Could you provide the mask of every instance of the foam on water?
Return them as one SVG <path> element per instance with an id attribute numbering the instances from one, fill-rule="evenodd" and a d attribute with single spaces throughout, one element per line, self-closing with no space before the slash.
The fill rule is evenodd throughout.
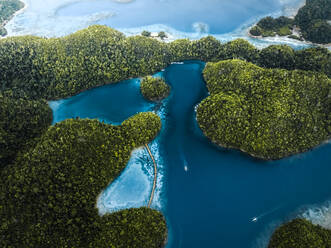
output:
<path id="1" fill-rule="evenodd" d="M 138 207 L 147 206 L 151 192 L 154 178 L 154 167 L 151 159 L 145 148 L 140 148 L 133 151 L 127 166 L 120 176 L 103 191 L 102 191 L 97 200 L 97 207 L 99 210 L 100 215 L 124 209 Z M 165 205 L 165 198 L 163 197 L 164 191 L 164 180 L 165 168 L 163 159 L 160 153 L 159 140 L 162 135 L 162 130 L 160 136 L 149 144 L 150 149 L 153 155 L 157 165 L 157 181 L 154 196 L 151 207 L 160 210 L 162 210 Z"/>
<path id="2" fill-rule="evenodd" d="M 57 101 L 49 101 L 48 104 L 51 109 L 52 109 L 53 113 L 54 116 L 56 113 L 57 113 L 63 102 L 63 100 L 59 100 Z M 56 119 L 56 118 L 57 117 L 53 116 L 53 120 Z"/>
<path id="3" fill-rule="evenodd" d="M 214 37 L 224 43 L 239 38 L 246 39 L 258 48 L 263 48 L 275 44 L 283 44 L 288 45 L 296 49 L 301 49 L 306 48 L 312 45 L 298 40 L 278 36 L 274 37 L 258 38 L 253 38 L 248 35 L 248 32 L 252 25 L 253 25 L 266 15 L 260 15 L 258 16 L 254 16 L 245 22 L 237 28 L 229 33 L 219 34 L 212 34 Z M 187 38 L 193 40 L 197 40 L 210 35 L 209 30 L 209 24 L 201 22 L 197 22 L 192 24 L 194 32 L 185 32 L 177 30 L 169 26 L 162 24 L 155 24 L 132 28 L 124 28 L 118 29 L 127 36 L 131 36 L 140 34 L 143 30 L 147 30 L 151 32 L 157 32 L 161 30 L 165 31 L 169 36 L 166 42 L 171 42 L 177 39 Z M 274 17 L 276 17 L 283 15 L 293 15 L 302 4 L 304 2 L 300 0 L 297 4 L 297 7 L 284 7 L 282 11 L 278 11 L 267 14 Z"/>
<path id="4" fill-rule="evenodd" d="M 110 124 L 120 124 L 121 122 L 137 112 L 145 112 L 154 110 L 160 117 L 162 121 L 162 129 L 158 137 L 149 144 L 149 146 L 157 164 L 158 170 L 156 187 L 151 207 L 161 210 L 165 206 L 164 187 L 164 180 L 165 168 L 159 144 L 165 130 L 166 124 L 166 106 L 168 99 L 158 105 L 144 100 L 140 93 L 140 78 L 135 78 L 113 85 L 109 85 L 92 89 L 69 98 L 55 101 L 49 101 L 49 105 L 53 112 L 53 124 L 69 118 L 74 118 L 78 116 L 82 118 L 96 118 Z M 146 149 L 143 147 L 133 151 L 130 159 L 126 167 L 119 177 L 100 193 L 97 200 L 96 206 L 99 210 L 100 215 L 111 212 L 129 208 L 147 206 L 151 192 L 154 178 L 154 167 L 151 159 Z M 163 77 L 162 71 L 152 75 L 155 77 Z M 101 111 L 102 107 L 113 114 L 108 115 Z M 120 97 L 125 90 L 126 98 Z M 91 100 L 90 95 L 96 97 Z M 105 104 L 109 107 L 104 108 Z"/>
<path id="5" fill-rule="evenodd" d="M 160 152 L 160 148 L 158 143 L 158 139 L 156 139 L 149 145 L 152 153 L 156 162 L 158 171 L 157 176 L 156 186 L 154 194 L 154 197 L 152 202 L 151 207 L 160 210 L 164 210 L 166 200 L 164 196 L 164 191 L 165 167 L 163 159 Z M 153 163 L 149 168 L 150 173 L 153 175 L 154 171 L 153 170 Z M 153 185 L 153 180 L 151 182 Z"/>
<path id="6" fill-rule="evenodd" d="M 57 11 L 66 5 L 83 1 L 69 0 L 26 0 L 28 5 L 26 11 L 18 15 L 6 25 L 10 35 L 20 35 L 31 34 L 51 37 L 65 35 L 112 17 L 114 13 L 105 11 L 85 14 L 81 16 L 58 16 Z M 152 163 L 146 150 L 142 148 L 133 151 L 127 166 L 120 176 L 101 193 L 97 200 L 97 206 L 101 215 L 106 213 L 128 208 L 146 206 L 148 202 L 153 183 L 154 172 Z M 164 130 L 167 125 L 167 110 L 166 106 L 171 96 L 155 110 L 161 118 L 163 126 L 161 133 L 154 141 L 149 144 L 151 150 L 155 158 L 158 167 L 157 184 L 152 206 L 153 208 L 164 210 L 166 205 L 165 188 L 165 176 L 166 170 L 164 160 L 165 154 L 163 154 L 161 141 L 164 134 Z M 247 34 L 249 27 L 264 15 L 252 17 L 232 32 L 224 34 L 212 34 L 223 43 L 238 38 L 244 38 L 248 40 L 258 47 L 263 47 L 273 44 L 287 44 L 297 49 L 309 46 L 310 45 L 290 39 L 277 37 L 273 38 L 257 39 L 249 38 Z M 198 20 L 192 26 L 192 32 L 185 32 L 177 30 L 167 25 L 161 24 L 156 24 L 132 28 L 122 28 L 119 30 L 128 35 L 135 35 L 141 33 L 142 30 L 148 30 L 153 32 L 157 32 L 161 30 L 165 31 L 171 35 L 170 40 L 182 38 L 198 39 L 208 35 L 209 24 Z M 310 206 L 301 211 L 297 216 L 306 218 L 317 224 L 330 228 L 330 209 L 331 204 L 329 202 L 320 206 Z M 284 222 L 284 218 L 272 221 L 256 241 L 252 247 L 266 247 L 271 234 L 280 223 Z M 293 1 L 289 0 L 279 0 L 284 7 L 276 12 L 270 13 L 271 15 L 276 16 L 288 13 L 294 13 L 302 0 Z M 67 100 L 56 101 L 49 103 L 54 113 L 61 112 L 62 107 Z M 312 153 L 299 154 L 288 159 L 288 163 L 294 163 L 296 159 L 307 159 Z M 147 105 L 141 111 L 150 111 L 150 105 L 143 103 Z M 262 225 L 259 221 L 251 225 Z M 137 80 L 132 83 L 136 85 L 140 82 Z M 183 157 L 183 163 L 185 163 L 185 157 Z M 266 216 L 270 219 L 274 216 Z M 267 218 L 261 218 L 267 222 Z M 176 220 L 172 220 L 176 226 Z M 180 243 L 182 238 L 180 234 Z"/>
<path id="7" fill-rule="evenodd" d="M 99 214 L 102 215 L 124 209 L 146 206 L 147 207 L 153 184 L 154 178 L 154 166 L 150 157 L 145 148 L 140 148 L 133 151 L 127 166 L 120 176 L 103 191 L 102 191 L 97 200 L 97 207 L 99 210 Z M 161 103 L 156 112 L 162 120 L 162 128 L 160 133 L 157 138 L 152 141 L 149 146 L 157 165 L 157 178 L 155 191 L 151 207 L 160 210 L 164 210 L 166 199 L 164 193 L 165 166 L 160 147 L 160 141 L 163 137 L 166 126 L 166 106 L 169 100 L 168 98 Z M 163 77 L 163 72 L 159 72 L 153 75 L 155 77 Z M 140 81 L 136 79 L 135 83 L 140 83 Z"/>
<path id="8" fill-rule="evenodd" d="M 151 189 L 151 182 L 153 182 L 153 174 L 148 167 L 154 166 L 149 162 L 148 155 L 143 147 L 132 151 L 131 158 L 126 168 L 120 176 L 108 187 L 101 193 L 97 200 L 97 206 L 99 210 L 99 214 L 103 215 L 107 213 L 129 208 L 145 206 L 147 205 Z"/>
<path id="9" fill-rule="evenodd" d="M 302 214 L 299 215 L 299 217 L 302 217 L 310 221 L 315 225 L 319 225 L 327 229 L 331 230 L 331 201 L 329 201 L 321 205 L 315 205 L 307 207 Z"/>
<path id="10" fill-rule="evenodd" d="M 331 230 L 331 201 L 327 201 L 326 203 L 320 204 L 309 205 L 301 207 L 285 217 L 281 219 L 274 220 L 266 226 L 265 230 L 259 235 L 253 244 L 251 248 L 267 248 L 271 237 L 273 233 L 278 227 L 294 218 L 303 218 L 311 222 L 316 225 L 319 225 L 327 229 Z"/>
<path id="11" fill-rule="evenodd" d="M 281 221 L 273 221 L 269 224 L 268 224 L 264 230 L 257 238 L 253 243 L 251 247 L 254 248 L 267 248 L 271 237 L 273 232 L 275 231 L 275 229 L 281 225 Z"/>
<path id="12" fill-rule="evenodd" d="M 154 208 L 164 211 L 166 206 L 166 198 L 165 193 L 166 195 L 165 189 L 166 167 L 164 159 L 165 155 L 160 147 L 160 141 L 164 138 L 167 125 L 167 105 L 171 96 L 171 95 L 161 103 L 162 104 L 157 111 L 157 113 L 160 117 L 162 122 L 162 128 L 160 133 L 158 137 L 150 143 L 150 149 L 153 155 L 156 162 L 158 171 L 156 187 L 153 200 L 151 206 Z M 154 75 L 155 76 L 159 76 L 163 77 L 163 73 L 161 72 Z"/>

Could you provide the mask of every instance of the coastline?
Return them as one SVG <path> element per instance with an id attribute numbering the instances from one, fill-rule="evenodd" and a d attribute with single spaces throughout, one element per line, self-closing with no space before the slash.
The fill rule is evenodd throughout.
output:
<path id="1" fill-rule="evenodd" d="M 259 36 L 255 36 L 251 34 L 250 34 L 249 30 L 257 24 L 253 24 L 255 25 L 249 27 L 246 31 L 246 35 L 251 38 L 254 39 L 264 41 L 268 41 L 267 38 L 270 41 L 274 40 L 274 42 L 280 42 L 278 41 L 285 42 L 296 42 L 296 43 L 305 45 L 310 46 L 315 46 L 331 49 L 331 43 L 325 44 L 314 43 L 306 40 L 303 40 L 303 41 L 290 38 L 287 36 L 280 36 L 276 34 L 277 35 L 273 37 L 269 36 L 265 37 Z"/>
<path id="2" fill-rule="evenodd" d="M 18 15 L 24 12 L 27 8 L 29 6 L 26 0 L 20 0 L 20 3 L 21 1 L 24 5 L 23 8 L 22 8 L 18 10 L 14 13 L 12 15 L 9 19 L 5 20 L 3 24 L 2 23 L 2 27 L 6 29 L 6 26 L 9 22 L 10 21 Z M 8 37 L 8 34 L 4 35 L 6 36 L 0 36 L 0 40 L 1 39 Z"/>
<path id="3" fill-rule="evenodd" d="M 267 162 L 272 161 L 282 160 L 288 158 L 292 156 L 303 154 L 310 151 L 317 149 L 327 144 L 331 141 L 331 136 L 330 136 L 325 140 L 319 142 L 318 144 L 304 150 L 287 154 L 281 157 L 276 158 L 274 157 L 266 158 L 268 157 L 262 157 L 256 154 L 247 151 L 239 147 L 231 146 L 224 144 L 219 143 L 212 139 L 208 136 L 206 134 L 200 127 L 199 122 L 198 125 L 200 129 L 204 136 L 205 137 L 214 145 L 219 148 L 220 148 L 239 151 L 246 155 L 247 156 L 248 155 L 252 158 Z"/>
<path id="4" fill-rule="evenodd" d="M 248 27 L 245 31 L 245 35 L 250 38 L 255 39 L 259 41 L 263 41 L 268 42 L 268 41 L 275 42 L 293 42 L 304 45 L 311 46 L 317 46 L 325 48 L 331 50 L 331 43 L 325 44 L 315 43 L 310 41 L 304 40 L 298 40 L 287 37 L 290 35 L 283 36 L 279 36 L 277 33 L 275 36 L 269 36 L 263 37 L 262 35 L 260 36 L 256 36 L 252 35 L 249 31 L 254 27 L 255 27 L 259 20 L 258 21 Z M 295 9 L 291 14 L 287 16 L 285 15 L 287 17 L 291 19 L 295 19 L 295 17 L 300 9 L 301 8 L 306 5 L 305 1 L 301 1 Z M 301 37 L 301 33 L 300 29 L 296 26 L 295 26 L 292 31 L 291 35 L 295 35 Z"/>
<path id="5" fill-rule="evenodd" d="M 237 147 L 229 147 L 221 145 L 216 143 L 210 139 L 204 134 L 206 138 L 208 138 L 211 142 L 220 147 L 223 147 L 227 149 L 232 149 L 239 150 L 247 155 L 247 154 L 257 159 L 266 161 L 270 161 L 284 159 L 286 158 L 294 155 L 303 153 L 307 151 L 310 151 L 328 142 L 331 137 L 327 140 L 314 147 L 302 152 L 301 151 L 299 152 L 287 155 L 285 157 L 272 159 L 262 158 L 249 153 Z M 24 4 L 24 7 L 19 10 L 13 14 L 11 18 L 4 24 L 4 28 L 7 23 L 18 15 L 22 13 L 26 10 L 28 6 L 26 2 L 21 0 Z M 255 36 L 250 35 L 248 31 L 246 36 L 259 40 L 265 40 L 263 37 Z M 303 44 L 320 46 L 322 44 L 315 44 L 310 42 L 302 41 L 297 41 L 299 43 L 303 43 Z M 279 36 L 278 35 L 274 38 L 278 39 L 283 40 L 287 42 L 291 38 Z M 169 236 L 167 230 L 166 233 L 166 238 L 164 242 L 164 246 L 162 247 L 165 247 L 168 241 Z M 104 85 L 118 83 L 116 82 L 112 82 L 108 83 L 105 83 L 105 84 L 93 87 L 94 88 L 96 88 L 104 86 Z M 80 92 L 76 94 L 79 94 L 86 91 L 91 89 L 85 89 Z M 165 42 L 170 42 L 171 40 L 170 41 L 164 40 L 159 40 Z M 331 43 L 326 45 L 326 47 L 331 46 Z M 4 38 L 8 37 L 7 35 L 2 38 Z M 100 195 L 98 195 L 97 199 L 98 199 Z M 72 96 L 68 96 L 67 98 L 71 97 Z M 296 41 L 296 40 L 293 39 L 293 41 Z M 60 98 L 58 99 L 62 99 L 64 98 Z M 202 130 L 201 131 L 204 133 Z"/>
<path id="6" fill-rule="evenodd" d="M 117 28 L 118 30 L 122 32 L 127 36 L 131 36 L 140 35 L 143 30 L 149 31 L 152 33 L 157 33 L 160 31 L 164 31 L 168 37 L 162 40 L 157 37 L 154 39 L 167 43 L 171 42 L 178 39 L 183 39 L 187 38 L 191 40 L 196 40 L 210 35 L 222 42 L 227 42 L 237 38 L 250 39 L 256 43 L 255 46 L 262 48 L 278 42 L 279 41 L 251 39 L 245 32 L 248 26 L 250 26 L 257 21 L 256 16 L 246 21 L 230 32 L 223 33 L 198 32 L 193 30 L 189 31 L 181 31 L 162 23 L 154 24 L 149 24 L 137 27 Z M 89 19 L 92 18 L 92 19 L 80 25 L 75 28 L 62 28 L 58 30 L 48 29 L 44 29 L 38 26 L 38 29 L 32 29 L 29 27 L 24 31 L 20 25 L 20 30 L 12 30 L 15 26 L 15 22 L 10 22 L 7 29 L 9 33 L 5 37 L 19 36 L 24 35 L 33 35 L 52 38 L 65 36 L 74 32 L 85 28 L 96 23 L 90 15 L 85 17 Z M 299 2 L 289 6 L 285 4 L 283 10 L 279 10 L 269 13 L 269 15 L 274 15 L 285 14 L 291 15 L 295 9 L 297 11 L 303 2 L 300 0 Z M 299 49 L 303 46 L 307 46 L 307 44 L 285 40 L 287 44 Z M 34 4 L 27 0 L 23 0 L 25 7 L 16 13 L 11 20 L 17 15 L 21 14 L 28 6 Z M 111 0 L 120 4 L 121 4 L 120 0 Z M 76 27 L 76 24 L 72 24 L 68 26 Z M 25 13 L 23 17 L 18 19 L 25 19 Z M 130 4 L 130 2 L 126 2 L 122 4 Z M 57 4 L 57 6 L 55 10 L 59 9 Z M 32 14 L 31 18 L 35 19 Z M 31 4 L 27 4 L 28 1 Z M 279 42 L 283 42 L 281 39 Z"/>

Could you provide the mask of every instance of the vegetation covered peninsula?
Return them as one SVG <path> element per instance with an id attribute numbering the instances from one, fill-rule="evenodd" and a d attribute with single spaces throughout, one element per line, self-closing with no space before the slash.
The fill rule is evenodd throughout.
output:
<path id="1" fill-rule="evenodd" d="M 0 36 L 4 36 L 7 35 L 7 31 L 4 27 L 5 24 L 11 19 L 15 12 L 16 12 L 24 7 L 24 3 L 18 0 L 0 0 Z"/>
<path id="2" fill-rule="evenodd" d="M 144 97 L 148 100 L 153 101 L 159 101 L 165 98 L 169 95 L 170 91 L 170 86 L 161 78 L 157 78 L 149 76 L 142 78 L 142 80 L 140 86 L 141 92 Z"/>
<path id="3" fill-rule="evenodd" d="M 14 165 L 5 167 L 1 172 L 0 190 L 0 247 L 135 247 L 162 247 L 166 239 L 167 232 L 164 218 L 158 211 L 145 208 L 124 210 L 100 217 L 95 206 L 97 197 L 104 188 L 119 175 L 126 165 L 133 149 L 149 142 L 157 135 L 161 127 L 160 117 L 152 113 L 141 113 L 125 121 L 119 126 L 106 125 L 96 120 L 67 120 L 50 127 L 41 137 L 38 143 L 26 153 L 18 157 Z"/>
<path id="4" fill-rule="evenodd" d="M 275 19 L 269 16 L 262 19 L 253 27 L 248 31 L 254 36 L 274 36 L 277 34 L 281 36 L 288 36 L 289 38 L 300 39 L 304 39 L 315 43 L 326 44 L 331 43 L 331 26 L 330 22 L 331 18 L 331 0 L 306 0 L 306 5 L 300 8 L 294 19 L 289 18 L 282 16 Z M 294 31 L 295 27 L 298 27 L 300 32 L 298 34 L 299 36 L 295 35 L 293 31 Z"/>
<path id="5" fill-rule="evenodd" d="M 255 157 L 268 160 L 273 159 L 279 159 L 297 153 L 303 152 L 314 147 L 327 139 L 331 136 L 331 80 L 324 74 L 297 70 L 291 71 L 280 69 L 264 69 L 250 63 L 238 60 L 229 60 L 216 63 L 208 63 L 204 71 L 204 77 L 211 95 L 201 102 L 197 110 L 197 120 L 205 135 L 214 142 L 224 147 L 236 148 L 248 153 Z"/>
<path id="6" fill-rule="evenodd" d="M 268 248 L 311 248 L 326 248 L 331 247 L 331 231 L 323 228 L 321 226 L 315 225 L 308 221 L 304 219 L 295 219 L 278 228 L 274 233 L 271 238 Z"/>

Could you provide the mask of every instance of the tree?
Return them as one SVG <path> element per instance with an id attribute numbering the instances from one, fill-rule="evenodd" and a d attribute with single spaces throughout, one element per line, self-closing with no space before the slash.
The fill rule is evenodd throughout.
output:
<path id="1" fill-rule="evenodd" d="M 151 36 L 151 32 L 145 30 L 143 31 L 142 31 L 141 35 L 146 37 L 150 37 Z"/>
<path id="2" fill-rule="evenodd" d="M 290 70 L 295 68 L 295 54 L 294 49 L 286 45 L 272 45 L 268 47 L 261 50 L 260 55 L 259 61 L 258 65 L 268 68 L 282 68 Z"/>
<path id="3" fill-rule="evenodd" d="M 160 31 L 158 34 L 158 37 L 162 39 L 163 41 L 163 39 L 167 38 L 167 36 L 165 32 L 164 31 Z"/>

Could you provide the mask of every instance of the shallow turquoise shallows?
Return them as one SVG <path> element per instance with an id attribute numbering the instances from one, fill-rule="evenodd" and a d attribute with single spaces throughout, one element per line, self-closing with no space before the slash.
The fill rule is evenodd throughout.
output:
<path id="1" fill-rule="evenodd" d="M 331 166 L 331 145 L 327 143 L 309 152 L 278 161 L 268 162 L 256 160 L 238 151 L 222 149 L 213 145 L 202 134 L 195 120 L 195 106 L 208 95 L 201 73 L 204 66 L 201 62 L 192 61 L 181 64 L 174 64 L 165 69 L 164 76 L 173 89 L 167 102 L 164 117 L 166 117 L 165 128 L 157 140 L 166 172 L 163 178 L 164 182 L 162 197 L 163 206 L 160 208 L 166 217 L 169 225 L 169 248 L 180 247 L 188 248 L 215 247 L 234 248 L 265 247 L 272 230 L 279 224 L 293 217 L 302 216 L 305 211 L 313 206 L 321 206 L 331 198 L 331 182 L 330 178 Z M 78 116 L 96 118 L 110 122 L 118 123 L 139 111 L 154 110 L 157 106 L 144 100 L 139 93 L 139 81 L 131 80 L 116 85 L 106 86 L 91 90 L 69 99 L 51 103 L 56 121 Z M 123 185 L 122 190 L 130 190 Z M 127 187 L 133 187 L 131 182 Z"/>
<path id="2" fill-rule="evenodd" d="M 246 0 L 224 1 L 206 0 L 202 1 L 198 0 L 171 0 L 159 1 L 151 0 L 135 1 L 125 4 L 114 1 L 102 0 L 97 0 L 92 2 L 84 1 L 73 2 L 58 9 L 56 15 L 65 17 L 68 16 L 87 16 L 96 13 L 101 13 L 107 10 L 114 14 L 109 17 L 99 22 L 117 28 L 128 28 L 146 26 L 154 24 L 163 24 L 185 32 L 201 32 L 222 33 L 229 32 L 236 28 L 241 24 L 245 22 L 253 16 L 265 15 L 276 10 L 281 9 L 282 5 L 278 0 L 267 0 L 263 1 L 257 0 Z M 298 0 L 294 0 L 297 4 Z M 227 25 L 220 25 L 225 23 Z"/>

